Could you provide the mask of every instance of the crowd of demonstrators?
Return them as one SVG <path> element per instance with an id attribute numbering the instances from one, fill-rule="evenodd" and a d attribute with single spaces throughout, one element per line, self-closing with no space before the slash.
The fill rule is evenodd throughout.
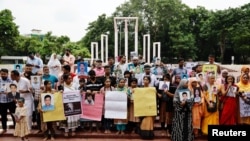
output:
<path id="1" fill-rule="evenodd" d="M 249 67 L 245 66 L 242 67 L 240 76 L 233 76 L 226 70 L 220 70 L 219 64 L 215 63 L 214 56 L 210 54 L 208 64 L 217 65 L 217 75 L 210 74 L 205 77 L 202 73 L 202 68 L 203 64 L 198 64 L 188 71 L 185 65 L 185 60 L 181 58 L 178 61 L 178 67 L 172 68 L 165 64 L 158 58 L 154 58 L 154 63 L 150 64 L 145 64 L 142 57 L 133 56 L 130 62 L 126 61 L 126 56 L 121 55 L 116 63 L 112 57 L 108 57 L 108 63 L 104 65 L 102 61 L 98 59 L 92 64 L 88 68 L 87 72 L 83 74 L 88 76 L 83 77 L 75 69 L 75 56 L 67 49 L 61 63 L 59 60 L 57 54 L 53 53 L 50 58 L 49 62 L 45 64 L 33 53 L 29 53 L 29 58 L 22 74 L 15 70 L 10 71 L 5 68 L 1 68 L 0 90 L 0 110 L 3 133 L 7 131 L 7 118 L 8 110 L 12 117 L 15 128 L 14 135 L 22 138 L 22 140 L 28 140 L 28 134 L 32 133 L 32 129 L 36 126 L 39 132 L 44 132 L 44 141 L 48 140 L 50 135 L 51 140 L 55 140 L 55 130 L 61 129 L 65 137 L 74 136 L 79 128 L 83 128 L 82 132 L 103 132 L 106 134 L 110 134 L 114 133 L 118 134 L 136 133 L 140 135 L 143 139 L 154 138 L 154 125 L 156 120 L 155 116 L 136 117 L 134 114 L 134 88 L 141 88 L 154 87 L 157 91 L 156 95 L 157 99 L 159 121 L 161 125 L 162 134 L 165 134 L 173 140 L 185 140 L 192 141 L 196 137 L 208 134 L 208 125 L 229 125 L 246 124 L 250 125 L 250 116 L 240 117 L 240 100 L 245 101 L 245 103 L 250 104 L 250 100 L 246 92 L 250 92 Z M 66 120 L 53 122 L 43 122 L 43 111 L 41 105 L 41 93 L 49 93 L 53 94 L 57 92 L 63 93 L 63 92 L 78 90 L 89 98 L 87 102 L 91 102 L 91 96 L 101 94 L 105 95 L 108 91 L 118 91 L 125 92 L 128 97 L 128 111 L 127 119 L 110 119 L 104 117 L 105 109 L 104 103 L 103 108 L 102 121 L 97 121 L 82 119 L 80 115 L 67 116 Z M 33 86 L 31 80 L 33 76 L 38 76 L 42 79 L 40 87 Z M 186 99 L 179 94 L 184 91 L 190 95 Z M 7 92 L 7 89 L 11 89 L 11 93 Z M 164 86 L 159 87 L 163 82 Z"/>

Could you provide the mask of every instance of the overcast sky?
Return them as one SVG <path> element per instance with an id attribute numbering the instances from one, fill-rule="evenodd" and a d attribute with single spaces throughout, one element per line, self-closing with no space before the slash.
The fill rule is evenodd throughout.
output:
<path id="1" fill-rule="evenodd" d="M 89 23 L 97 19 L 98 16 L 104 13 L 109 16 L 115 11 L 116 7 L 125 2 L 127 0 L 0 0 L 0 10 L 7 9 L 11 10 L 14 17 L 16 18 L 14 22 L 19 26 L 19 30 L 21 34 L 26 34 L 30 33 L 32 29 L 40 29 L 44 33 L 46 33 L 51 30 L 53 34 L 58 36 L 62 35 L 66 35 L 70 37 L 72 41 L 77 41 L 81 39 L 86 33 L 85 29 L 87 28 Z M 226 9 L 230 7 L 237 7 L 250 2 L 250 0 L 181 0 L 190 7 L 193 8 L 197 7 L 197 5 L 203 6 L 207 9 L 212 10 L 219 10 Z"/>

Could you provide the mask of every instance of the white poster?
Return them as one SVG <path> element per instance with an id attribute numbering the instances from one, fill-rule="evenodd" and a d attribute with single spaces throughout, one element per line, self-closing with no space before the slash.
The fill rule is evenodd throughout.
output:
<path id="1" fill-rule="evenodd" d="M 75 115 L 79 115 L 82 114 L 81 107 L 81 98 L 80 91 L 76 90 L 75 91 L 65 92 L 63 94 L 63 101 L 65 116 Z"/>
<path id="2" fill-rule="evenodd" d="M 169 88 L 170 82 L 164 81 L 159 81 L 159 90 L 169 90 Z"/>
<path id="3" fill-rule="evenodd" d="M 118 119 L 127 119 L 127 94 L 125 92 L 117 91 L 107 91 L 105 95 L 105 118 Z"/>
<path id="4" fill-rule="evenodd" d="M 250 105 L 246 103 L 245 102 L 242 98 L 239 98 L 240 108 L 240 117 L 250 117 Z M 244 93 L 247 99 L 250 99 L 250 92 L 246 92 Z"/>
<path id="5" fill-rule="evenodd" d="M 199 63 L 197 62 L 186 62 L 186 65 L 185 66 L 188 71 L 193 70 L 191 69 Z"/>
<path id="6" fill-rule="evenodd" d="M 33 89 L 40 89 L 41 85 L 41 76 L 31 76 L 31 85 Z"/>

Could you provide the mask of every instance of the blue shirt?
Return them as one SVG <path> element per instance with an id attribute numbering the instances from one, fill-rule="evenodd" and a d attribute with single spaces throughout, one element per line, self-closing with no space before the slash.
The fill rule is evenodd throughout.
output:
<path id="1" fill-rule="evenodd" d="M 50 81 L 52 85 L 52 88 L 55 88 L 55 83 L 59 82 L 58 81 L 57 77 L 53 75 L 43 75 L 43 78 L 42 76 L 43 81 L 46 80 Z"/>
<path id="2" fill-rule="evenodd" d="M 55 109 L 54 105 L 48 105 L 50 106 L 44 105 L 42 107 L 43 112 L 44 111 L 51 111 Z"/>

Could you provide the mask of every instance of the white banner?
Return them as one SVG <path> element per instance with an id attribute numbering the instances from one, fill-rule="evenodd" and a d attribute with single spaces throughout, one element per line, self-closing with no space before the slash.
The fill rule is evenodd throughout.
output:
<path id="1" fill-rule="evenodd" d="M 126 92 L 116 91 L 107 91 L 105 95 L 105 118 L 118 119 L 127 119 L 127 96 Z"/>

